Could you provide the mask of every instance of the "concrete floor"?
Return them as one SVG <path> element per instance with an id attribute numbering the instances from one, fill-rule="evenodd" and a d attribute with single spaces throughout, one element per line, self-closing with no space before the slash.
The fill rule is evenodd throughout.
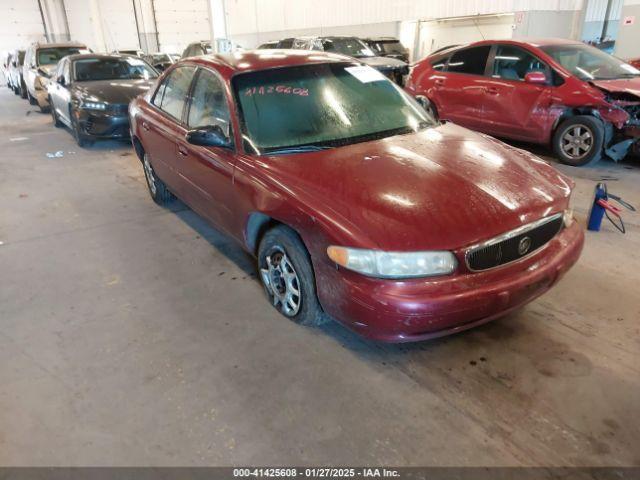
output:
<path id="1" fill-rule="evenodd" d="M 148 197 L 140 164 L 127 144 L 106 141 L 86 150 L 75 146 L 69 131 L 54 129 L 50 118 L 3 88 L 0 94 L 0 394 L 0 465 L 227 465 L 231 464 L 456 465 L 640 465 L 640 215 L 626 214 L 628 233 L 624 236 L 606 225 L 600 234 L 589 233 L 583 258 L 556 288 L 517 313 L 467 333 L 421 344 L 397 346 L 366 342 L 334 323 L 313 330 L 284 320 L 264 301 L 251 258 L 179 203 L 171 211 L 157 206 Z M 578 181 L 573 203 L 584 222 L 595 181 L 605 178 L 612 190 L 640 207 L 640 163 L 601 162 L 596 168 L 560 168 Z M 47 157 L 60 150 L 63 157 Z"/>

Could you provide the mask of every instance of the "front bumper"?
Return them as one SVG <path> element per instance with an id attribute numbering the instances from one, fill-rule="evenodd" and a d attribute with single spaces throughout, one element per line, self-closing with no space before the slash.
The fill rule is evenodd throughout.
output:
<path id="1" fill-rule="evenodd" d="M 129 138 L 130 133 L 129 128 L 129 119 L 127 114 L 114 114 L 91 110 L 78 110 L 78 123 L 83 133 L 88 136 L 100 139 Z"/>
<path id="2" fill-rule="evenodd" d="M 446 277 L 405 281 L 393 281 L 370 278 L 342 269 L 324 267 L 319 270 L 318 289 L 320 301 L 326 312 L 363 336 L 376 340 L 390 342 L 410 342 L 430 339 L 455 333 L 477 326 L 504 315 L 533 300 L 551 288 L 578 259 L 583 248 L 584 234 L 580 226 L 575 222 L 569 227 L 564 229 L 545 246 L 530 256 L 512 264 L 478 273 L 462 272 Z"/>

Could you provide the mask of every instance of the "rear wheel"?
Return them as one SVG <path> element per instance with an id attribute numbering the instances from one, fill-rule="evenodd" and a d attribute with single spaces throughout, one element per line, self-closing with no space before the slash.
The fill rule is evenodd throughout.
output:
<path id="1" fill-rule="evenodd" d="M 27 90 L 26 85 L 23 80 L 21 80 L 19 89 L 19 93 L 21 97 L 21 98 L 26 99 L 27 97 Z"/>
<path id="2" fill-rule="evenodd" d="M 562 163 L 574 166 L 583 166 L 588 164 L 597 162 L 602 156 L 604 143 L 604 126 L 601 120 L 591 116 L 583 115 L 578 115 L 569 118 L 561 123 L 554 134 L 553 141 L 553 148 L 556 155 Z"/>
<path id="3" fill-rule="evenodd" d="M 146 180 L 151 198 L 159 205 L 165 205 L 175 198 L 164 183 L 159 178 L 155 172 L 151 164 L 149 155 L 145 152 L 142 161 Z"/>
<path id="4" fill-rule="evenodd" d="M 304 325 L 312 326 L 321 324 L 325 317 L 316 295 L 315 277 L 308 252 L 297 234 L 285 225 L 280 225 L 268 231 L 261 240 L 258 252 L 258 260 L 259 274 L 267 296 L 272 305 L 284 316 L 297 323 Z"/>

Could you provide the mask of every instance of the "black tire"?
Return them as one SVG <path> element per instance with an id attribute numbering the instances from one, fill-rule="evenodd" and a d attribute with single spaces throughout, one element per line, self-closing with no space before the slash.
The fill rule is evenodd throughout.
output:
<path id="1" fill-rule="evenodd" d="M 175 199 L 174 195 L 169 190 L 166 185 L 158 176 L 152 166 L 149 155 L 145 152 L 143 155 L 142 163 L 149 192 L 150 195 L 157 204 L 163 206 Z"/>
<path id="2" fill-rule="evenodd" d="M 37 100 L 33 97 L 31 95 L 27 89 L 27 98 L 29 102 L 30 105 L 36 105 L 38 104 Z"/>
<path id="3" fill-rule="evenodd" d="M 267 231 L 261 240 L 258 251 L 258 274 L 270 303 L 284 316 L 297 323 L 307 326 L 316 326 L 324 323 L 326 317 L 317 299 L 315 277 L 309 254 L 299 236 L 291 229 L 283 225 L 279 225 Z M 297 308 L 292 308 L 290 304 L 285 300 L 289 294 Z M 271 285 L 274 285 L 278 292 L 276 296 Z M 292 294 L 294 290 L 298 290 L 298 295 Z M 287 271 L 287 277 L 281 272 Z"/>
<path id="4" fill-rule="evenodd" d="M 584 115 L 577 115 L 564 120 L 557 128 L 554 134 L 552 142 L 553 149 L 556 156 L 562 163 L 573 166 L 583 166 L 588 164 L 595 163 L 602 157 L 604 144 L 605 130 L 603 122 L 599 119 L 592 116 Z M 586 139 L 581 137 L 587 135 Z M 573 138 L 577 140 L 570 140 Z"/>
<path id="5" fill-rule="evenodd" d="M 51 102 L 51 98 L 49 98 L 49 102 L 51 106 L 50 111 L 53 121 L 53 125 L 57 128 L 61 128 L 63 125 L 61 121 L 59 119 L 55 109 L 52 103 Z"/>
<path id="6" fill-rule="evenodd" d="M 75 140 L 79 147 L 84 148 L 93 145 L 94 141 L 88 136 L 81 131 L 78 122 L 72 119 L 76 118 L 71 110 L 70 115 L 72 127 L 72 132 Z"/>
<path id="7" fill-rule="evenodd" d="M 20 95 L 20 91 L 19 87 L 15 86 L 13 86 L 12 89 L 15 95 Z"/>
<path id="8" fill-rule="evenodd" d="M 22 99 L 27 99 L 27 91 L 26 84 L 23 82 L 25 81 L 21 81 L 19 89 L 19 93 Z"/>

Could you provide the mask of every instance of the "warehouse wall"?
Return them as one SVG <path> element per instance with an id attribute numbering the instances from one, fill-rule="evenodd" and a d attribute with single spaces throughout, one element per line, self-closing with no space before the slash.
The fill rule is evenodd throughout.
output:
<path id="1" fill-rule="evenodd" d="M 615 55 L 623 59 L 629 59 L 640 58 L 640 0 L 625 0 L 621 12 L 621 19 L 628 17 L 633 17 L 634 21 L 632 25 L 621 25 L 619 31 L 615 47 Z"/>
<path id="2" fill-rule="evenodd" d="M 33 41 L 44 39 L 45 33 L 37 0 L 22 0 L 18 2 L 14 0 L 0 0 L 0 12 L 2 12 L 2 17 L 0 20 L 0 52 L 26 46 Z"/>
<path id="3" fill-rule="evenodd" d="M 580 10 L 550 11 L 536 11 L 523 12 L 521 21 L 515 23 L 513 38 L 521 38 L 525 37 L 536 38 L 548 37 L 578 39 L 581 29 L 582 13 Z"/>
<path id="4" fill-rule="evenodd" d="M 604 27 L 607 8 L 608 0 L 587 0 L 585 7 L 585 15 L 581 38 L 583 41 L 599 41 Z M 620 16 L 623 4 L 623 0 L 612 0 L 611 7 L 607 24 L 607 36 L 613 39 L 615 39 L 619 30 L 619 26 Z"/>

